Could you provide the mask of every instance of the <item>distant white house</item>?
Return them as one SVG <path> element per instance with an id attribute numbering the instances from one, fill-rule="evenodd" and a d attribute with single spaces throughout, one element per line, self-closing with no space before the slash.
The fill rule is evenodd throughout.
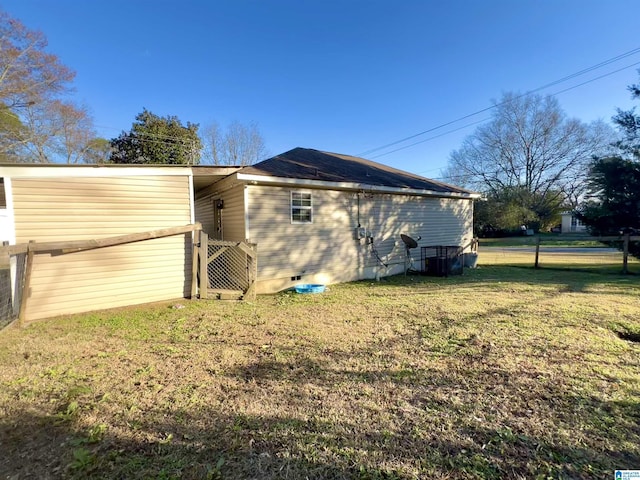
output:
<path id="1" fill-rule="evenodd" d="M 561 225 L 561 233 L 582 233 L 586 232 L 586 226 L 571 212 L 563 212 L 561 215 L 562 220 Z"/>

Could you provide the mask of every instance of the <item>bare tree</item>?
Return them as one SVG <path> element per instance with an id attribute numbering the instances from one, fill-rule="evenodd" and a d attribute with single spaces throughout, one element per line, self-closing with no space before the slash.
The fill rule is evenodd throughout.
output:
<path id="1" fill-rule="evenodd" d="M 57 56 L 46 52 L 47 42 L 42 32 L 29 30 L 19 21 L 0 11 L 0 158 L 6 161 L 19 161 L 42 162 L 60 161 L 68 163 L 78 163 L 93 157 L 84 155 L 89 145 L 95 138 L 92 119 L 87 108 L 62 99 L 70 90 L 69 86 L 75 75 L 73 71 L 61 64 Z"/>
<path id="2" fill-rule="evenodd" d="M 613 130 L 603 122 L 586 124 L 576 119 L 567 118 L 554 97 L 535 95 L 520 95 L 508 93 L 495 106 L 492 120 L 476 129 L 474 133 L 465 139 L 461 147 L 451 153 L 446 173 L 449 180 L 491 195 L 498 195 L 506 190 L 515 188 L 538 197 L 575 203 L 586 190 L 585 180 L 589 164 L 593 157 L 609 149 L 614 137 Z"/>
<path id="3" fill-rule="evenodd" d="M 216 121 L 205 128 L 202 134 L 202 142 L 204 146 L 203 157 L 203 162 L 215 165 L 234 165 L 239 166 L 250 165 L 263 159 L 268 155 L 263 138 L 257 125 L 253 123 L 246 125 L 233 121 L 224 132 Z"/>
<path id="4" fill-rule="evenodd" d="M 68 102 L 54 102 L 59 124 L 59 132 L 54 141 L 54 147 L 57 151 L 59 157 L 68 164 L 86 163 L 88 159 L 87 153 L 92 148 L 92 141 L 96 138 L 96 134 L 93 128 L 93 121 L 87 107 L 83 105 L 78 106 Z"/>
<path id="5" fill-rule="evenodd" d="M 95 144 L 96 134 L 93 128 L 93 122 L 86 106 L 79 106 L 71 102 L 64 102 L 57 99 L 28 106 L 23 113 L 23 121 L 24 127 L 18 137 L 22 146 L 20 150 L 23 161 L 44 163 L 49 162 L 61 162 L 72 164 L 93 162 L 94 158 L 89 153 Z"/>
<path id="6" fill-rule="evenodd" d="M 57 56 L 44 52 L 48 42 L 42 32 L 29 30 L 19 21 L 10 17 L 6 12 L 0 11 L 0 101 L 2 107 L 15 111 L 45 99 L 65 92 L 69 83 L 73 80 L 75 73 L 60 63 Z"/>

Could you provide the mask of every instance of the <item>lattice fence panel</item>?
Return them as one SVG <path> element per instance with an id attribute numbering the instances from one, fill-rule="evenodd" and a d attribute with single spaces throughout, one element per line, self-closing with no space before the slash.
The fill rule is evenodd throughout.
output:
<path id="1" fill-rule="evenodd" d="M 249 272 L 250 266 L 249 262 L 254 260 L 238 247 L 218 244 L 210 242 L 208 246 L 208 259 L 214 258 L 207 265 L 209 289 L 219 290 L 240 290 L 244 292 L 248 290 L 250 283 Z"/>

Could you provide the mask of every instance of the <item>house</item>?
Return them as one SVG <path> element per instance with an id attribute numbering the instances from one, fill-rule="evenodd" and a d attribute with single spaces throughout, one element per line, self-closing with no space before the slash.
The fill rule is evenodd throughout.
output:
<path id="1" fill-rule="evenodd" d="M 419 239 L 419 245 L 467 245 L 472 240 L 472 217 L 474 193 L 360 158 L 301 148 L 297 148 L 249 167 L 114 165 L 54 165 L 14 164 L 0 165 L 0 240 L 15 244 L 98 239 L 200 223 L 211 239 L 242 241 L 258 244 L 257 293 L 275 292 L 300 283 L 333 283 L 402 273 L 406 252 L 400 233 Z M 30 320 L 86 311 L 187 297 L 192 293 L 192 232 L 98 249 L 35 255 L 27 298 L 27 316 Z M 0 258 L 0 269 L 4 279 L 15 272 L 15 256 L 11 264 Z M 414 260 L 419 261 L 419 252 L 414 251 Z M 9 303 L 2 297 L 0 306 Z"/>
<path id="2" fill-rule="evenodd" d="M 587 230 L 586 226 L 571 212 L 562 212 L 561 215 L 561 233 L 585 233 Z"/>
<path id="3" fill-rule="evenodd" d="M 1 191 L 0 216 L 0 240 L 20 245 L 29 241 L 44 242 L 95 239 L 186 225 L 194 222 L 193 191 L 227 176 L 238 168 L 201 168 L 196 174 L 191 167 L 173 166 L 16 164 L 0 166 Z M 189 296 L 191 288 L 191 234 L 185 234 L 129 244 L 65 254 L 35 255 L 28 295 L 27 319 L 36 319 L 71 313 L 171 299 Z M 15 258 L 11 273 L 15 279 Z M 8 295 L 5 287 L 0 295 Z"/>
<path id="4" fill-rule="evenodd" d="M 258 293 L 276 292 L 300 283 L 321 283 L 325 284 L 386 276 L 403 272 L 405 267 L 405 247 L 399 234 L 405 234 L 420 240 L 418 245 L 469 245 L 472 239 L 473 202 L 479 195 L 466 190 L 412 174 L 361 158 L 303 148 L 296 148 L 257 164 L 239 170 L 218 182 L 196 192 L 195 203 L 196 217 L 210 237 L 227 240 L 245 240 L 258 245 Z"/>

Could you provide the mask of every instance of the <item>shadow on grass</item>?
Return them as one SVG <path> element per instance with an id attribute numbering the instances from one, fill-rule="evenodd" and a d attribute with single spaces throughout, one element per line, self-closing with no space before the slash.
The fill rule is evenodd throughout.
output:
<path id="1" fill-rule="evenodd" d="M 518 376 L 483 358 L 481 348 L 469 353 L 468 363 L 476 368 L 464 386 L 455 375 L 440 371 L 388 368 L 357 370 L 324 368 L 319 362 L 300 356 L 284 362 L 262 357 L 247 366 L 225 373 L 226 377 L 246 383 L 248 389 L 264 390 L 286 379 L 288 390 L 277 393 L 278 401 L 292 404 L 290 415 L 249 414 L 236 408 L 226 412 L 205 404 L 193 405 L 188 411 L 167 407 L 139 413 L 135 421 L 116 419 L 112 425 L 86 427 L 79 415 L 45 416 L 22 410 L 0 419 L 0 475 L 4 478 L 60 478 L 307 479 L 487 478 L 608 478 L 614 469 L 635 468 L 640 464 L 639 402 L 604 402 L 592 396 L 576 393 L 561 382 L 543 382 L 531 371 Z M 340 399 L 354 404 L 353 415 L 334 415 L 327 400 L 337 384 L 354 384 L 350 397 Z M 371 409 L 360 393 L 367 387 L 390 395 L 385 410 Z M 495 414 L 506 407 L 511 412 L 499 420 L 475 417 L 483 413 Z M 353 352 L 331 352 L 333 356 L 372 355 L 370 351 Z M 324 393 L 322 398 L 312 398 L 306 389 L 310 384 Z M 304 415 L 295 406 L 304 403 Z M 513 394 L 521 391 L 522 400 Z"/>

